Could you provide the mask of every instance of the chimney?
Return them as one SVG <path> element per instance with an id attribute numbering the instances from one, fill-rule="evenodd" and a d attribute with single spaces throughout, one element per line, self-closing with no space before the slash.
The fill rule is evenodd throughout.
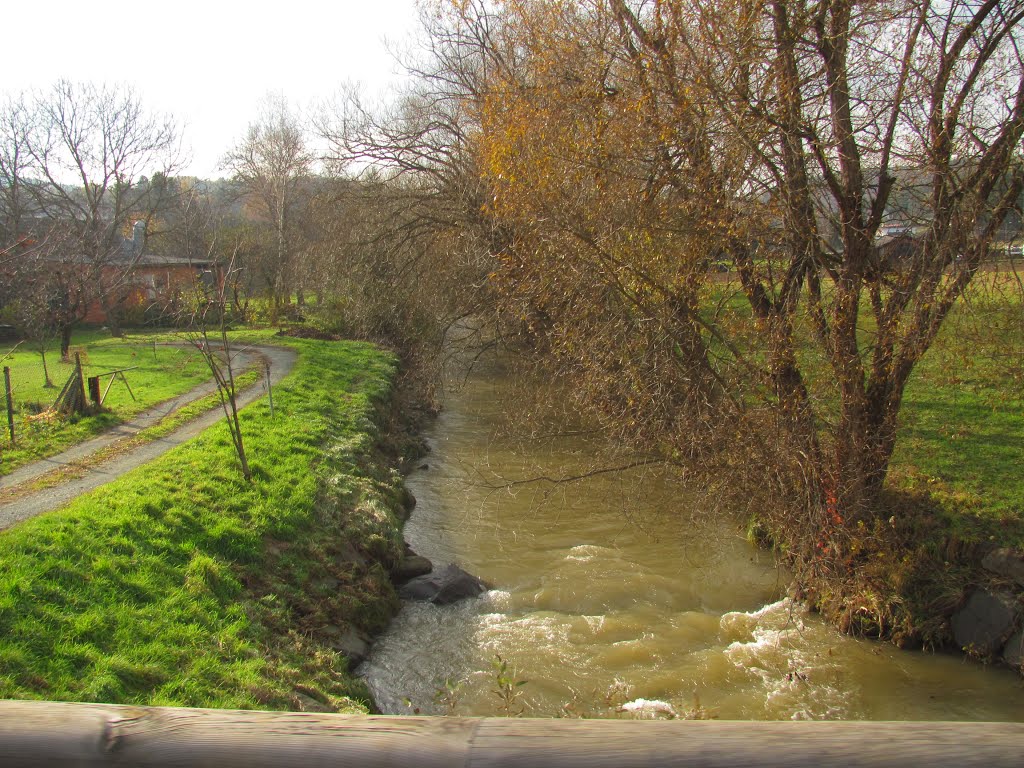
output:
<path id="1" fill-rule="evenodd" d="M 145 242 L 146 234 L 146 223 L 142 220 L 138 220 L 133 224 L 132 247 L 132 252 L 134 257 L 141 256 Z"/>

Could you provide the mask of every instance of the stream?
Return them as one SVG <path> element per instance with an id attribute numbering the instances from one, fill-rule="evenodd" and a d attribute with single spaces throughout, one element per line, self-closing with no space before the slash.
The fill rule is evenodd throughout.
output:
<path id="1" fill-rule="evenodd" d="M 438 567 L 453 561 L 493 587 L 481 597 L 443 607 L 407 602 L 360 669 L 382 711 L 391 714 L 524 715 L 546 717 L 637 717 L 665 715 L 637 700 L 661 701 L 680 716 L 732 719 L 819 719 L 1024 721 L 1024 680 L 1011 670 L 983 666 L 956 655 L 901 651 L 888 644 L 847 637 L 785 597 L 786 578 L 770 555 L 750 545 L 732 522 L 704 518 L 689 505 L 685 487 L 649 467 L 597 475 L 572 483 L 533 482 L 509 486 L 507 480 L 573 475 L 593 465 L 593 447 L 581 436 L 540 439 L 527 450 L 504 429 L 511 382 L 493 366 L 472 374 L 446 401 L 444 410 L 426 435 L 432 451 L 406 482 L 419 501 L 405 529 L 406 541 Z"/>

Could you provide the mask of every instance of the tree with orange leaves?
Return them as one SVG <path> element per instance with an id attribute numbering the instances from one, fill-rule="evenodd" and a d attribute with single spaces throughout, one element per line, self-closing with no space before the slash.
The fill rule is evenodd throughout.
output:
<path id="1" fill-rule="evenodd" d="M 508 0 L 488 6 L 453 3 L 450 28 L 474 31 L 487 82 L 470 101 L 478 121 L 473 147 L 489 194 L 485 214 L 509 232 L 490 283 L 510 324 L 549 369 L 572 381 L 573 396 L 615 434 L 690 471 L 716 500 L 812 530 L 807 543 L 879 514 L 906 384 L 951 310 L 993 253 L 993 243 L 1021 198 L 1024 121 L 1023 2 L 902 0 L 894 3 L 723 0 L 591 1 Z"/>

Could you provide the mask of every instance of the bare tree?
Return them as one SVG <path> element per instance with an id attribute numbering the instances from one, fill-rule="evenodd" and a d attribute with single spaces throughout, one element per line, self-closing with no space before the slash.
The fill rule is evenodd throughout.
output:
<path id="1" fill-rule="evenodd" d="M 320 201 L 322 209 L 335 211 L 326 217 L 329 234 L 318 243 L 319 270 L 344 301 L 339 302 L 352 331 L 393 343 L 407 355 L 407 369 L 436 370 L 446 329 L 465 316 L 492 317 L 487 277 L 510 237 L 505 223 L 485 215 L 491 197 L 475 149 L 480 127 L 478 107 L 488 85 L 484 76 L 494 63 L 487 58 L 493 51 L 480 43 L 490 34 L 485 22 L 452 29 L 428 11 L 421 15 L 426 30 L 421 48 L 407 53 L 402 63 L 415 80 L 390 103 L 369 103 L 353 88 L 346 89 L 317 119 L 316 128 L 329 147 L 328 166 L 339 173 L 328 194 Z"/>
<path id="2" fill-rule="evenodd" d="M 21 236 L 25 235 L 24 226 L 31 209 L 29 196 L 25 189 L 27 168 L 29 163 L 28 136 L 31 124 L 30 110 L 23 95 L 8 96 L 0 108 L 0 228 L 0 241 L 5 247 L 16 243 Z"/>
<path id="3" fill-rule="evenodd" d="M 113 333 L 120 334 L 119 307 L 142 248 L 125 243 L 135 221 L 149 222 L 159 204 L 153 186 L 139 183 L 145 173 L 171 174 L 180 158 L 177 126 L 171 118 L 148 113 L 135 93 L 126 86 L 98 86 L 60 80 L 48 91 L 35 94 L 32 101 L 32 121 L 25 146 L 29 159 L 26 170 L 32 181 L 26 188 L 46 227 L 58 226 L 71 235 L 58 270 L 78 263 L 87 270 L 91 292 L 103 306 Z"/>
<path id="4" fill-rule="evenodd" d="M 246 196 L 253 201 L 273 228 L 276 238 L 276 253 L 271 265 L 270 281 L 271 322 L 276 324 L 281 306 L 291 300 L 293 260 L 296 256 L 294 244 L 296 210 L 303 198 L 303 184 L 308 180 L 314 158 L 307 148 L 302 128 L 282 95 L 268 97 L 259 120 L 250 125 L 245 136 L 224 158 L 223 167 L 230 171 Z"/>
<path id="5" fill-rule="evenodd" d="M 894 448 L 903 393 L 912 372 L 937 335 L 942 323 L 992 252 L 994 237 L 1021 199 L 1024 174 L 1020 153 L 1024 124 L 1024 3 L 962 0 L 937 4 L 920 0 L 865 5 L 844 0 L 816 3 L 800 1 L 767 4 L 752 14 L 742 3 L 678 4 L 666 16 L 643 19 L 616 3 L 631 44 L 668 66 L 656 43 L 659 24 L 694 59 L 702 94 L 716 106 L 723 133 L 751 164 L 751 180 L 768 198 L 779 225 L 774 250 L 736 239 L 728 247 L 752 312 L 766 326 L 775 395 L 786 407 L 785 429 L 814 462 L 821 503 L 853 519 L 876 507 Z M 811 322 L 835 383 L 839 406 L 825 443 L 812 440 L 813 426 L 824 413 L 808 398 L 807 365 L 802 365 L 794 331 L 804 311 Z M 884 241 L 886 224 L 908 235 L 902 254 Z"/>
<path id="6" fill-rule="evenodd" d="M 227 334 L 227 314 L 226 279 L 210 285 L 198 279 L 194 282 L 192 308 L 185 320 L 187 324 L 186 336 L 195 349 L 201 354 L 214 379 L 231 439 L 244 479 L 251 482 L 252 475 L 248 460 L 238 412 L 236 380 L 231 348 Z M 230 276 L 234 268 L 233 256 L 226 266 L 226 275 Z"/>
<path id="7" fill-rule="evenodd" d="M 714 0 L 552 2 L 524 0 L 500 5 L 452 3 L 446 34 L 475 29 L 479 54 L 454 60 L 453 81 L 489 62 L 476 101 L 479 129 L 473 139 L 489 216 L 508 231 L 490 282 L 521 342 L 572 383 L 572 394 L 618 436 L 685 467 L 719 498 L 761 513 L 778 511 L 778 530 L 802 530 L 800 557 L 814 563 L 824 539 L 842 553 L 842 529 L 878 515 L 906 384 L 948 315 L 992 253 L 995 234 L 1021 199 L 1024 120 L 1024 2 L 907 0 L 892 3 Z M 905 228 L 905 247 L 891 245 L 888 232 Z"/>
<path id="8" fill-rule="evenodd" d="M 147 234 L 149 250 L 158 254 L 201 261 L 207 258 L 214 222 L 220 212 L 205 184 L 194 177 L 167 178 L 159 174 L 148 180 L 155 197 L 162 204 L 154 213 L 154 218 Z"/>
<path id="9" fill-rule="evenodd" d="M 81 284 L 83 277 L 79 267 L 73 266 L 67 269 L 54 269 L 53 254 L 61 252 L 65 246 L 61 241 L 62 232 L 54 228 L 43 241 L 26 238 L 11 247 L 12 255 L 6 265 L 0 265 L 0 269 L 6 278 L 5 284 L 0 288 L 0 318 L 14 327 L 40 355 L 44 374 L 44 387 L 53 386 L 47 361 L 47 348 L 54 338 L 71 326 L 67 319 L 76 317 L 81 308 L 78 304 L 85 298 Z M 70 340 L 61 340 L 66 349 Z"/>

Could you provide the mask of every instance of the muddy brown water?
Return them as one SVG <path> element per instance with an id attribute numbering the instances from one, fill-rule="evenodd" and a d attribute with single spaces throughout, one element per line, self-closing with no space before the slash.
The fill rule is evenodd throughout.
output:
<path id="1" fill-rule="evenodd" d="M 975 664 L 955 655 L 901 651 L 887 644 L 847 637 L 785 598 L 786 578 L 769 555 L 751 546 L 733 523 L 708 521 L 692 509 L 683 486 L 650 469 L 603 475 L 564 486 L 540 482 L 503 488 L 504 481 L 544 475 L 564 477 L 589 467 L 593 446 L 576 437 L 541 440 L 530 446 L 503 437 L 510 383 L 494 368 L 472 376 L 453 394 L 427 436 L 433 451 L 407 482 L 419 502 L 404 532 L 412 547 L 438 564 L 456 562 L 494 587 L 482 597 L 446 607 L 407 603 L 360 669 L 384 713 L 496 715 L 619 717 L 660 716 L 654 708 L 638 709 L 638 700 L 663 702 L 677 713 L 732 719 L 1024 720 L 1024 683 L 1014 671 Z M 500 655 L 514 681 L 525 680 L 509 704 L 500 697 L 496 662 Z"/>

